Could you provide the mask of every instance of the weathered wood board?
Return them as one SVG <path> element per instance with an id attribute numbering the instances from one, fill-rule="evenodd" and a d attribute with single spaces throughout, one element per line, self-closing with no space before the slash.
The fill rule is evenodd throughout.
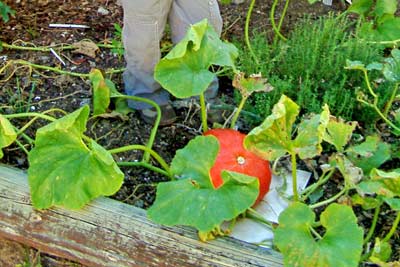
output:
<path id="1" fill-rule="evenodd" d="M 7 167 L 0 165 L 0 236 L 28 245 L 46 253 L 78 262 L 90 266 L 143 266 L 147 267 L 156 266 L 241 266 L 264 266 L 273 267 L 282 266 L 282 260 L 280 255 L 273 251 L 264 249 L 229 238 L 222 238 L 206 243 L 198 241 L 197 236 L 194 230 L 186 227 L 164 227 L 147 220 L 145 211 L 123 203 L 107 198 L 99 198 L 81 210 L 75 211 L 70 211 L 58 208 L 41 211 L 32 208 L 26 174 L 20 170 Z"/>

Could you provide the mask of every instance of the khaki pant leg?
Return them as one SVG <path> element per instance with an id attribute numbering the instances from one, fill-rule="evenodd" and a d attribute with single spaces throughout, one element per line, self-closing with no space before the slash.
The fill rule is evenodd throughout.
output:
<path id="1" fill-rule="evenodd" d="M 173 0 L 172 7 L 169 16 L 169 21 L 171 28 L 171 37 L 174 43 L 178 42 L 184 37 L 189 26 L 198 22 L 207 17 L 208 21 L 214 28 L 219 35 L 221 34 L 223 25 L 221 16 L 217 0 Z M 206 98 L 209 99 L 215 98 L 218 92 L 219 84 L 216 76 L 205 93 Z"/>
<path id="2" fill-rule="evenodd" d="M 172 7 L 169 16 L 169 22 L 171 27 L 172 35 L 172 39 L 174 43 L 179 42 L 185 35 L 188 27 L 192 24 L 194 24 L 206 18 L 220 36 L 222 29 L 222 19 L 219 8 L 217 0 L 173 0 Z"/>
<path id="3" fill-rule="evenodd" d="M 167 103 L 169 99 L 169 95 L 166 91 L 161 89 L 159 84 L 153 79 L 154 68 L 160 58 L 160 43 L 167 20 L 169 11 L 173 0 L 121 0 L 124 13 L 124 22 L 122 35 L 125 51 L 125 59 L 127 64 L 127 68 L 123 75 L 125 90 L 127 94 L 151 99 L 162 105 Z M 148 105 L 138 102 L 130 101 L 129 104 L 132 108 L 141 109 L 149 107 Z"/>

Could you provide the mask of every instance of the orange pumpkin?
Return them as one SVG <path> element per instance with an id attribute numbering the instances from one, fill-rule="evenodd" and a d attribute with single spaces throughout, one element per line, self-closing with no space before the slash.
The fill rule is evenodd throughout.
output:
<path id="1" fill-rule="evenodd" d="M 211 168 L 210 173 L 212 184 L 217 189 L 224 183 L 221 174 L 222 170 L 228 170 L 244 174 L 255 177 L 259 180 L 259 194 L 255 203 L 256 204 L 264 197 L 269 190 L 271 179 L 271 171 L 269 161 L 263 159 L 257 156 L 253 153 L 245 149 L 243 143 L 246 135 L 235 130 L 231 129 L 212 129 L 203 134 L 206 135 L 213 135 L 218 139 L 220 147 L 214 166 Z"/>

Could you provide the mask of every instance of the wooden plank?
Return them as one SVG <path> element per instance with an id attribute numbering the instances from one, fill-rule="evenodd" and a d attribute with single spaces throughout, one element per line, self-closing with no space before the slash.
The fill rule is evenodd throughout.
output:
<path id="1" fill-rule="evenodd" d="M 155 224 L 147 219 L 145 211 L 123 203 L 107 198 L 99 198 L 81 210 L 73 211 L 57 208 L 41 211 L 32 208 L 26 174 L 19 170 L 0 166 L 0 236 L 28 245 L 46 253 L 78 262 L 90 266 L 144 266 L 148 267 L 155 266 L 262 266 L 276 267 L 282 266 L 282 260 L 280 255 L 272 250 L 263 249 L 231 238 L 222 238 L 206 243 L 198 241 L 196 233 L 193 229 L 185 227 L 166 227 Z"/>

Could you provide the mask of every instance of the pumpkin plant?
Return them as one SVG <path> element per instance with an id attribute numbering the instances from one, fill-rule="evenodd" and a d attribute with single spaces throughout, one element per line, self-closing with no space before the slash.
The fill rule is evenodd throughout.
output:
<path id="1" fill-rule="evenodd" d="M 310 185 L 296 197 L 296 178 L 293 174 L 293 181 L 294 202 L 279 216 L 279 225 L 274 232 L 275 236 L 274 243 L 284 255 L 285 266 L 357 266 L 361 260 L 370 259 L 377 263 L 386 261 L 390 252 L 390 246 L 388 241 L 399 224 L 400 216 L 398 212 L 398 193 L 396 189 L 398 181 L 398 170 L 388 173 L 375 170 L 390 158 L 390 146 L 380 140 L 375 136 L 370 136 L 361 144 L 349 145 L 353 132 L 357 126 L 357 122 L 345 122 L 331 115 L 327 106 L 323 108 L 321 113 L 302 118 L 297 126 L 299 107 L 286 96 L 282 96 L 280 100 L 274 107 L 271 115 L 267 117 L 261 125 L 253 129 L 245 138 L 244 144 L 246 148 L 267 160 L 275 161 L 289 154 L 292 160 L 292 170 L 296 170 L 297 158 L 303 159 L 312 158 L 321 154 L 323 148 L 322 143 L 327 142 L 335 148 L 336 152 L 331 154 L 322 174 L 315 183 Z M 397 215 L 390 230 L 382 240 L 375 240 L 376 248 L 369 250 L 368 243 L 376 229 L 373 225 L 363 240 L 361 229 L 351 208 L 334 203 L 341 197 L 354 199 L 353 205 L 361 205 L 379 210 L 375 213 L 373 221 L 375 226 L 380 207 L 386 203 Z M 338 193 L 317 203 L 318 198 L 308 205 L 303 204 L 316 192 L 325 184 L 337 169 L 344 180 L 344 185 Z M 319 221 L 315 221 L 315 213 L 311 210 L 327 206 Z M 318 229 L 322 226 L 325 228 L 321 237 Z M 367 248 L 362 256 L 364 243 Z M 379 195 L 373 199 L 373 193 Z M 378 253 L 384 248 L 385 253 Z M 335 256 L 341 254 L 340 260 Z M 292 246 L 295 239 L 296 247 Z M 354 191 L 359 192 L 351 196 Z M 350 235 L 352 240 L 348 240 Z"/>
<path id="2" fill-rule="evenodd" d="M 399 99 L 399 95 L 398 95 L 400 83 L 400 49 L 396 48 L 391 51 L 391 56 L 386 58 L 383 63 L 377 62 L 373 62 L 367 65 L 359 61 L 352 61 L 348 60 L 345 68 L 349 70 L 357 70 L 363 72 L 367 91 L 372 99 L 371 100 L 360 91 L 358 95 L 357 100 L 363 104 L 373 109 L 379 116 L 391 129 L 394 135 L 400 135 L 400 109 L 394 110 L 390 115 L 390 110 L 392 107 L 394 102 Z M 368 73 L 373 70 L 381 72 L 382 75 L 385 80 L 393 84 L 393 87 L 391 96 L 385 104 L 385 108 L 381 110 L 378 105 L 380 101 L 379 93 L 375 92 L 373 84 L 369 77 Z M 390 117 L 393 118 L 391 121 Z"/>
<path id="3" fill-rule="evenodd" d="M 155 221 L 163 224 L 172 225 L 181 224 L 194 226 L 198 229 L 200 238 L 204 240 L 223 233 L 220 229 L 220 225 L 227 220 L 232 220 L 262 199 L 268 191 L 271 180 L 271 174 L 269 162 L 260 158 L 243 147 L 245 135 L 234 129 L 236 122 L 246 100 L 253 92 L 273 90 L 270 85 L 258 75 L 247 77 L 236 69 L 234 61 L 237 56 L 237 49 L 231 44 L 221 41 L 212 27 L 208 23 L 206 19 L 190 27 L 186 37 L 172 49 L 157 65 L 155 69 L 155 79 L 168 91 L 177 98 L 184 98 L 199 96 L 201 108 L 201 114 L 204 136 L 195 138 L 192 143 L 177 153 L 171 164 L 171 172 L 178 180 L 159 184 L 157 188 L 156 201 L 149 210 L 149 217 Z M 218 129 L 208 130 L 207 123 L 207 114 L 204 93 L 218 73 L 225 72 L 230 69 L 235 73 L 233 84 L 242 93 L 242 100 L 231 121 L 231 129 Z M 205 138 L 210 140 L 207 146 L 208 152 L 215 148 L 215 154 L 207 155 L 200 147 L 194 147 L 193 143 Z M 202 152 L 201 159 L 191 159 L 186 149 L 192 149 L 195 154 Z M 187 186 L 184 197 L 185 202 L 173 192 L 182 191 L 183 185 Z M 174 167 L 181 165 L 180 154 L 187 154 L 185 162 L 186 167 Z M 195 171 L 199 168 L 190 165 L 205 165 L 201 172 Z M 192 220 L 202 214 L 201 221 Z M 213 202 L 218 203 L 218 210 L 215 206 Z M 216 72 L 211 71 L 218 68 L 222 68 Z M 242 199 L 239 206 L 237 199 Z M 181 207 L 182 201 L 186 207 Z"/>
<path id="4" fill-rule="evenodd" d="M 396 16 L 398 1 L 396 0 L 353 0 L 351 6 L 347 9 L 346 13 L 355 13 L 359 15 L 362 23 L 361 28 L 362 37 L 368 41 L 373 41 L 382 43 L 390 46 L 398 44 L 400 39 L 400 17 Z"/>

